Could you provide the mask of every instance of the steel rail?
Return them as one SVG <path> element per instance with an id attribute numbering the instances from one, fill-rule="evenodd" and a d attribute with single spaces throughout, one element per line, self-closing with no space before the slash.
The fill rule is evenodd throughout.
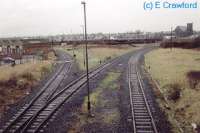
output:
<path id="1" fill-rule="evenodd" d="M 73 91 L 61 101 L 60 102 L 47 116 L 38 126 L 33 132 L 38 132 L 41 128 L 53 115 L 62 105 L 78 91 L 82 86 L 86 84 L 86 73 L 79 78 L 76 80 L 75 80 L 72 82 L 62 90 L 49 100 L 47 104 L 45 105 L 39 110 L 33 116 L 26 125 L 21 131 L 22 133 L 27 131 L 31 126 L 33 124 L 34 120 L 37 120 L 37 118 L 41 112 L 45 110 L 49 105 L 62 95 L 66 91 L 71 87 L 73 88 L 73 84 L 74 86 L 79 83 L 79 80 L 81 83 L 81 80 L 85 79 L 78 87 L 74 87 Z M 126 55 L 132 53 L 130 52 L 126 54 L 115 58 L 111 60 L 110 61 L 105 63 L 94 69 L 89 72 L 89 77 L 90 79 L 96 76 L 100 72 L 102 71 L 121 58 Z"/>
<path id="2" fill-rule="evenodd" d="M 130 58 L 130 61 L 128 71 L 128 82 L 130 94 L 130 102 L 132 118 L 133 128 L 133 132 L 136 133 L 158 133 L 150 108 L 148 103 L 147 98 L 144 92 L 143 83 L 139 70 L 138 65 L 138 60 L 140 56 L 133 58 L 136 59 L 132 63 Z M 149 120 L 150 118 L 150 122 Z"/>
<path id="3" fill-rule="evenodd" d="M 144 92 L 143 83 L 142 84 L 143 80 L 141 78 L 141 73 L 140 75 L 139 70 L 137 70 L 137 75 L 141 90 L 144 97 L 144 100 L 149 114 L 151 118 L 151 120 L 153 127 L 155 133 L 158 133 L 154 120 L 153 116 L 150 109 L 147 99 L 147 98 Z M 138 69 L 138 67 L 135 68 Z"/>
<path id="4" fill-rule="evenodd" d="M 130 98 L 130 102 L 131 108 L 132 118 L 135 118 L 134 117 L 134 112 L 132 108 L 133 106 L 132 96 L 131 85 L 131 81 L 129 77 L 131 76 L 131 69 L 130 71 L 131 64 L 128 64 L 128 69 L 129 67 L 128 72 L 128 82 L 129 92 L 130 96 L 129 94 Z M 136 131 L 135 122 L 135 121 L 136 120 L 132 119 L 133 127 L 133 131 Z"/>
<path id="5" fill-rule="evenodd" d="M 28 105 L 29 106 L 26 106 L 20 114 L 15 117 L 14 118 L 11 122 L 12 123 L 10 123 L 3 129 L 2 133 L 7 133 L 11 127 L 15 125 L 20 118 L 21 117 L 31 108 L 34 104 L 42 95 L 53 82 L 59 75 L 64 69 L 66 67 L 67 63 L 64 63 L 63 65 L 59 67 L 59 70 L 53 75 L 54 76 L 49 79 L 51 80 L 48 80 L 48 81 L 38 94 L 32 99 Z M 69 66 L 69 68 L 68 71 L 70 68 Z"/>

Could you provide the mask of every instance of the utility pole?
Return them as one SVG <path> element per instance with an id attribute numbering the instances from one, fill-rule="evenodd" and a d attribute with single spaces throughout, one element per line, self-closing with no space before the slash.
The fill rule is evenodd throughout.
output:
<path id="1" fill-rule="evenodd" d="M 172 32 L 172 26 L 171 28 L 171 52 L 172 50 L 173 45 Z"/>
<path id="2" fill-rule="evenodd" d="M 85 68 L 85 61 L 86 63 L 85 58 L 85 51 L 83 47 L 83 63 Z M 82 30 L 83 34 L 83 38 L 82 41 L 83 41 L 85 37 L 84 34 L 85 34 L 84 25 L 81 25 Z"/>
<path id="3" fill-rule="evenodd" d="M 85 39 L 85 45 L 86 59 L 86 66 L 87 80 L 87 86 L 88 98 L 88 102 L 87 106 L 88 110 L 88 115 L 91 116 L 91 108 L 90 99 L 90 95 L 89 80 L 89 75 L 88 60 L 88 51 L 87 42 L 88 44 L 87 39 L 87 30 L 86 15 L 86 3 L 87 2 L 83 1 L 80 3 L 83 5 L 84 11 L 84 21 L 85 31 L 84 29 L 85 33 L 85 37 L 84 35 Z"/>

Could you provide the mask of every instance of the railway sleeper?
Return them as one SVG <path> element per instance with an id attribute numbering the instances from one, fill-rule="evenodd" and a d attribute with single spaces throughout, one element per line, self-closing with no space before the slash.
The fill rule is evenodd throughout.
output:
<path id="1" fill-rule="evenodd" d="M 134 102 L 135 101 L 139 101 L 139 102 L 143 101 L 143 98 L 133 98 L 132 101 Z"/>
<path id="2" fill-rule="evenodd" d="M 148 111 L 146 110 L 134 110 L 135 113 L 148 113 Z"/>
<path id="3" fill-rule="evenodd" d="M 36 129 L 38 126 L 39 125 L 31 125 L 31 129 Z"/>
<path id="4" fill-rule="evenodd" d="M 144 116 L 149 115 L 146 111 L 145 113 L 143 112 L 134 112 L 134 115 L 146 115 Z"/>
<path id="5" fill-rule="evenodd" d="M 53 110 L 55 107 L 53 108 L 54 107 L 50 108 L 49 107 L 44 110 L 45 111 L 49 111 L 49 112 Z"/>
<path id="6" fill-rule="evenodd" d="M 143 98 L 142 94 L 132 94 L 132 98 L 139 98 L 143 99 Z"/>
<path id="7" fill-rule="evenodd" d="M 146 107 L 144 106 L 142 107 L 135 107 L 132 109 L 137 110 L 146 110 Z"/>
<path id="8" fill-rule="evenodd" d="M 151 121 L 136 121 L 136 125 L 151 125 L 152 124 Z"/>
<path id="9" fill-rule="evenodd" d="M 35 129 L 29 129 L 25 132 L 30 133 L 34 133 L 35 131 Z"/>
<path id="10" fill-rule="evenodd" d="M 39 132 L 43 133 L 45 131 L 42 129 L 40 129 Z"/>
<path id="11" fill-rule="evenodd" d="M 145 130 L 137 130 L 137 133 L 154 133 L 154 131 L 153 130 L 149 131 Z"/>
<path id="12" fill-rule="evenodd" d="M 138 115 L 133 116 L 136 118 L 148 119 L 152 118 L 148 115 L 146 116 Z"/>
<path id="13" fill-rule="evenodd" d="M 40 109 L 41 108 L 32 108 L 28 111 L 36 111 Z"/>
<path id="14" fill-rule="evenodd" d="M 141 105 L 135 104 L 137 105 L 133 105 L 134 110 L 135 108 L 138 109 L 136 108 L 141 108 L 146 109 L 145 105 Z"/>
<path id="15" fill-rule="evenodd" d="M 136 129 L 140 129 L 149 130 L 153 130 L 152 126 L 150 125 L 136 125 Z"/>
<path id="16" fill-rule="evenodd" d="M 39 115 L 38 118 L 43 119 L 47 117 L 47 115 Z"/>
<path id="17" fill-rule="evenodd" d="M 134 96 L 138 96 L 142 97 L 142 93 L 138 92 L 132 92 L 133 97 Z"/>
<path id="18" fill-rule="evenodd" d="M 133 104 L 144 104 L 145 106 L 145 102 L 143 100 L 139 99 L 135 99 L 134 101 L 133 99 Z"/>
<path id="19" fill-rule="evenodd" d="M 135 104 L 140 105 L 145 105 L 144 101 L 136 100 L 132 102 L 134 103 L 132 104 L 134 104 L 137 105 Z"/>
<path id="20" fill-rule="evenodd" d="M 151 119 L 149 117 L 148 119 L 136 118 L 135 121 L 138 122 L 148 122 L 146 121 L 151 122 Z"/>

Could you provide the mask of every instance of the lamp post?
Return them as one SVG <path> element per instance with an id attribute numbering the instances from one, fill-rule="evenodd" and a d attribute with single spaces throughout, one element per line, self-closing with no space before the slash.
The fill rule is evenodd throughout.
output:
<path id="1" fill-rule="evenodd" d="M 171 26 L 171 50 L 172 52 L 173 44 L 173 40 L 172 35 L 173 37 L 173 30 Z"/>
<path id="2" fill-rule="evenodd" d="M 81 25 L 82 30 L 83 34 L 82 42 L 83 41 L 85 37 L 84 33 L 85 35 L 84 25 Z M 83 62 L 85 68 L 85 51 L 83 47 Z"/>
<path id="3" fill-rule="evenodd" d="M 88 70 L 89 72 L 88 63 L 88 55 L 87 40 L 87 30 L 86 15 L 86 2 L 82 1 L 81 4 L 83 5 L 84 11 L 84 21 L 85 31 L 84 29 L 85 33 L 85 36 L 84 34 L 85 40 L 84 38 L 85 42 L 85 46 L 86 60 L 86 66 L 87 80 L 87 85 L 88 99 L 87 110 L 88 108 L 88 115 L 91 116 L 91 108 L 90 99 L 90 95 L 89 80 L 89 75 Z"/>

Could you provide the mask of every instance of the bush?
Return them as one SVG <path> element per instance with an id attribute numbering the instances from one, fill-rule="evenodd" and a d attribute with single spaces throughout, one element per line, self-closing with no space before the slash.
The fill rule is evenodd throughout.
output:
<path id="1" fill-rule="evenodd" d="M 171 42 L 170 40 L 161 42 L 160 46 L 164 48 L 176 47 L 179 48 L 184 48 L 188 49 L 200 47 L 200 37 L 199 37 L 195 39 L 185 38 L 181 39 L 181 38 L 174 40 Z"/>
<path id="2" fill-rule="evenodd" d="M 6 84 L 8 85 L 6 86 L 10 86 L 13 87 L 17 86 L 17 79 L 14 75 L 14 77 L 12 77 L 8 80 Z"/>
<path id="3" fill-rule="evenodd" d="M 5 93 L 4 89 L 0 88 L 0 95 L 3 96 L 5 95 Z"/>
<path id="4" fill-rule="evenodd" d="M 169 100 L 173 100 L 175 102 L 180 98 L 181 92 L 181 88 L 180 84 L 176 83 L 172 84 L 170 84 L 169 87 L 170 87 L 170 91 L 168 93 L 168 98 Z"/>
<path id="5" fill-rule="evenodd" d="M 24 73 L 20 76 L 23 78 L 28 80 L 29 81 L 34 81 L 35 79 L 32 73 L 31 72 L 28 72 Z"/>
<path id="6" fill-rule="evenodd" d="M 111 56 L 106 57 L 106 60 L 110 60 L 111 58 Z"/>
<path id="7" fill-rule="evenodd" d="M 198 132 L 196 133 L 200 133 L 200 124 L 198 124 L 197 127 L 196 131 Z"/>
<path id="8" fill-rule="evenodd" d="M 23 82 L 19 84 L 18 85 L 18 89 L 23 90 L 24 90 L 31 87 L 31 83 L 25 82 L 26 83 Z"/>
<path id="9" fill-rule="evenodd" d="M 11 76 L 11 78 L 7 80 L 0 81 L 0 85 L 1 87 L 12 88 L 16 86 L 17 86 L 17 80 L 16 76 Z"/>
<path id="10" fill-rule="evenodd" d="M 200 71 L 191 71 L 186 74 L 189 84 L 192 89 L 195 89 L 196 87 L 200 82 Z"/>

